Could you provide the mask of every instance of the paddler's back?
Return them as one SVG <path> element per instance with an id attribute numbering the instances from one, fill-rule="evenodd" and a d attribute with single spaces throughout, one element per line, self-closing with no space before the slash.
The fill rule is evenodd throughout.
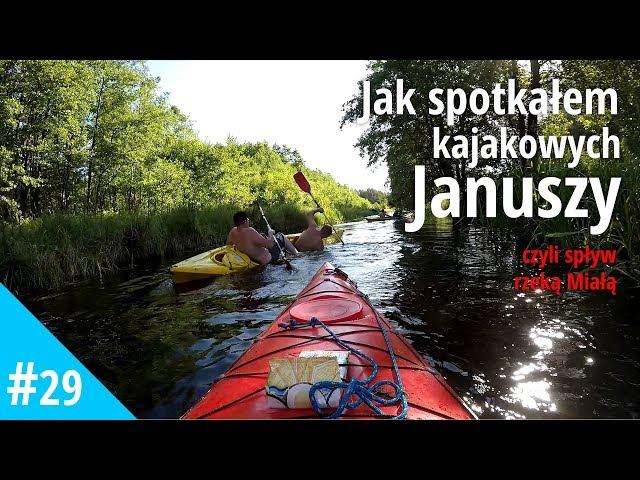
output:
<path id="1" fill-rule="evenodd" d="M 237 249 L 247 255 L 256 262 L 264 265 L 271 261 L 271 255 L 266 247 L 268 243 L 267 239 L 260 235 L 256 230 L 251 227 L 233 227 L 228 236 L 227 245 L 235 245 Z"/>
<path id="2" fill-rule="evenodd" d="M 319 229 L 313 227 L 309 227 L 301 233 L 295 244 L 296 249 L 299 251 L 320 251 L 324 250 L 324 244 L 322 240 L 322 235 Z"/>

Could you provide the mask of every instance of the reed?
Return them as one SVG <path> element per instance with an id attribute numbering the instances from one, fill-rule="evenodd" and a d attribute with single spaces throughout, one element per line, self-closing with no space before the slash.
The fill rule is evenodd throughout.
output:
<path id="1" fill-rule="evenodd" d="M 129 268 L 154 258 L 177 258 L 183 253 L 212 248 L 224 244 L 228 232 L 232 225 L 232 214 L 242 207 L 226 204 L 198 209 L 178 208 L 164 213 L 144 214 L 55 215 L 42 217 L 17 224 L 4 224 L 0 230 L 0 280 L 15 293 L 59 289 L 69 282 L 102 277 L 121 268 Z M 306 207 L 296 204 L 264 205 L 266 215 L 274 229 L 287 233 L 294 233 L 303 230 L 306 224 L 304 215 Z M 328 212 L 333 222 L 351 220 L 368 214 L 368 208 L 348 208 L 339 206 Z M 266 230 L 256 206 L 247 206 L 246 209 L 260 232 Z"/>

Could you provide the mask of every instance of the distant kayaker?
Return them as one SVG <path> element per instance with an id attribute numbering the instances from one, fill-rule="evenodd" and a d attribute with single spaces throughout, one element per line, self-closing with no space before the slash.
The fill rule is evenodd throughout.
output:
<path id="1" fill-rule="evenodd" d="M 277 263 L 281 256 L 280 249 L 276 243 L 277 240 L 283 251 L 296 255 L 298 251 L 294 245 L 280 232 L 277 233 L 272 230 L 268 230 L 267 239 L 259 233 L 251 226 L 251 222 L 245 211 L 239 211 L 233 215 L 234 226 L 228 234 L 227 245 L 234 245 L 238 250 L 247 255 L 254 261 L 263 265 L 270 263 Z"/>
<path id="2" fill-rule="evenodd" d="M 302 252 L 309 251 L 322 251 L 324 247 L 323 239 L 329 237 L 332 233 L 332 227 L 328 225 L 325 225 L 319 228 L 315 221 L 314 215 L 317 213 L 324 213 L 323 208 L 317 208 L 308 212 L 307 217 L 308 226 L 301 234 L 296 243 L 297 250 Z"/>
<path id="3" fill-rule="evenodd" d="M 389 216 L 383 208 L 381 211 L 380 209 L 379 216 L 381 218 L 388 218 Z"/>

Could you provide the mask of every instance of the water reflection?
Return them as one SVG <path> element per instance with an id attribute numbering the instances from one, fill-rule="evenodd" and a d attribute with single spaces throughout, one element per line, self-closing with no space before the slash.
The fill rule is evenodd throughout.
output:
<path id="1" fill-rule="evenodd" d="M 27 300 L 29 308 L 137 415 L 143 417 L 178 417 L 203 394 L 308 281 L 323 262 L 329 261 L 346 270 L 373 302 L 437 369 L 482 418 L 635 417 L 640 415 L 639 323 L 637 319 L 637 302 L 622 292 L 616 297 L 571 292 L 560 296 L 540 291 L 515 294 L 512 288 L 512 277 L 522 272 L 514 239 L 477 228 L 454 230 L 450 221 L 441 220 L 413 234 L 404 234 L 402 221 L 345 224 L 345 245 L 293 259 L 294 272 L 275 267 L 226 277 L 175 290 L 164 265 L 122 275 L 104 283 L 88 282 L 63 293 Z"/>

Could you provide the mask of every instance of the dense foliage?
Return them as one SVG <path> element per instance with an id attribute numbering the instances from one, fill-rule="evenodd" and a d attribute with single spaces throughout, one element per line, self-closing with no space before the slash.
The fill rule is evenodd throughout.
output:
<path id="1" fill-rule="evenodd" d="M 275 227 L 287 231 L 299 230 L 303 224 L 302 210 L 312 206 L 308 197 L 298 189 L 291 176 L 301 168 L 333 223 L 367 214 L 373 205 L 354 191 L 335 182 L 330 175 L 308 169 L 296 149 L 263 143 L 241 144 L 230 138 L 226 144 L 208 144 L 198 139 L 185 116 L 158 91 L 158 80 L 150 76 L 143 61 L 0 61 L 0 263 L 2 282 L 15 288 L 58 286 L 68 279 L 90 277 L 112 269 L 120 263 L 188 249 L 220 244 L 231 224 L 232 209 L 250 207 L 258 198 L 271 210 Z"/>
<path id="2" fill-rule="evenodd" d="M 387 88 L 395 92 L 396 79 L 404 79 L 405 88 L 414 88 L 421 93 L 411 98 L 417 115 L 374 115 L 357 143 L 363 155 L 368 157 L 371 165 L 386 161 L 389 170 L 390 202 L 404 208 L 414 208 L 414 165 L 426 165 L 427 196 L 435 194 L 433 180 L 442 176 L 455 177 L 463 190 L 468 177 L 492 176 L 498 184 L 503 177 L 509 176 L 517 179 L 526 176 L 537 178 L 548 176 L 599 176 L 605 181 L 615 175 L 623 179 L 611 226 L 605 235 L 590 237 L 585 219 L 558 217 L 553 219 L 521 218 L 514 220 L 502 217 L 490 220 L 493 225 L 507 225 L 528 241 L 532 239 L 540 243 L 551 240 L 569 243 L 609 244 L 617 246 L 627 261 L 619 263 L 620 270 L 640 281 L 640 61 L 547 61 L 533 60 L 526 62 L 485 60 L 481 61 L 403 61 L 372 61 L 367 79 L 371 82 L 371 90 Z M 496 115 L 491 108 L 486 115 L 474 115 L 469 109 L 459 117 L 453 126 L 447 125 L 445 116 L 428 114 L 427 93 L 433 88 L 461 88 L 468 94 L 475 88 L 491 89 L 495 83 L 506 84 L 509 77 L 517 80 L 517 88 L 533 89 L 540 87 L 550 91 L 551 78 L 558 78 L 562 89 L 614 88 L 618 95 L 618 114 L 568 116 L 564 113 L 540 118 L 532 114 Z M 517 160 L 483 160 L 472 172 L 468 169 L 466 160 L 433 159 L 433 127 L 440 127 L 442 135 L 472 135 L 472 128 L 478 128 L 478 135 L 499 135 L 500 127 L 506 127 L 509 135 L 598 135 L 605 126 L 621 138 L 621 159 L 591 159 L 584 155 L 577 169 L 568 169 L 566 159 L 543 160 L 539 157 Z M 343 124 L 354 122 L 362 113 L 362 81 L 359 93 L 347 102 L 344 109 Z M 594 199 L 589 190 L 580 205 L 593 211 Z M 565 188 L 557 192 L 565 205 L 572 190 Z M 529 94 L 525 101 L 532 100 Z"/>
<path id="3" fill-rule="evenodd" d="M 366 188 L 368 189 L 358 190 L 359 195 L 364 198 L 368 200 L 372 203 L 377 204 L 381 206 L 386 206 L 388 203 L 388 194 L 384 192 L 371 188 Z"/>

